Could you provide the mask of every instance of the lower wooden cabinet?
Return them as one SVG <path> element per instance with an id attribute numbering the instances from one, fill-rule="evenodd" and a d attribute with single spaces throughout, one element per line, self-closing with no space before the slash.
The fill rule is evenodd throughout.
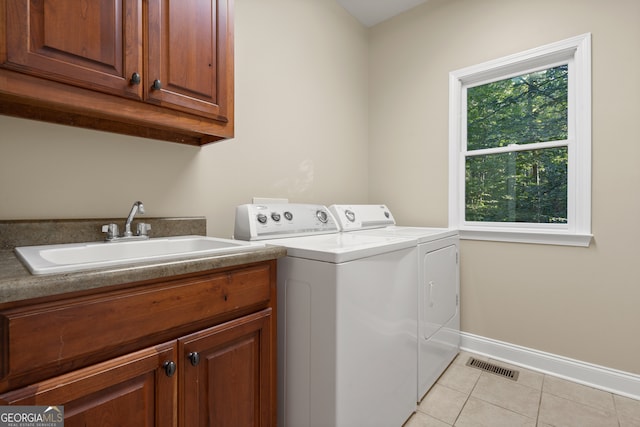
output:
<path id="1" fill-rule="evenodd" d="M 96 294 L 3 309 L 0 305 L 0 363 L 5 373 L 0 382 L 0 405 L 64 406 L 65 427 L 270 427 L 276 425 L 276 262 L 271 261 L 240 268 L 212 271 L 184 278 L 180 277 Z M 114 311 L 124 318 L 121 324 L 111 319 L 110 324 L 121 329 L 109 332 L 103 323 Z M 53 334 L 59 343 L 55 352 L 39 345 L 54 345 L 46 339 Z M 24 340 L 24 334 L 31 335 L 31 345 Z"/>
<path id="2" fill-rule="evenodd" d="M 270 331 L 271 308 L 260 312 L 191 334 L 177 340 L 142 350 L 0 395 L 0 405 L 17 405 L 64 406 L 65 427 L 169 427 L 173 426 L 196 427 L 218 426 L 222 427 L 271 426 L 271 410 Z"/>

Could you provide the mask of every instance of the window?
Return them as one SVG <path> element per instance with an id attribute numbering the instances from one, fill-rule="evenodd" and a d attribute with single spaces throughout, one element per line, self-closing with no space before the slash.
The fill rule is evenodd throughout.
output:
<path id="1" fill-rule="evenodd" d="M 590 227 L 591 159 L 590 35 L 588 34 L 450 73 L 450 163 L 449 226 L 460 228 L 461 238 L 473 239 L 588 246 L 592 236 Z"/>

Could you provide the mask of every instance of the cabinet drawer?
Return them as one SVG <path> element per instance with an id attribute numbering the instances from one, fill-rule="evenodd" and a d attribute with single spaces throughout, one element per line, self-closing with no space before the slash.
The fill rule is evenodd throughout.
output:
<path id="1" fill-rule="evenodd" d="M 270 296 L 271 263 L 221 273 L 210 273 L 199 276 L 158 282 L 124 290 L 107 292 L 94 296 L 71 298 L 60 301 L 7 310 L 0 312 L 0 334 L 2 351 L 0 365 L 1 377 L 27 375 L 33 376 L 36 371 L 52 373 L 63 372 L 145 346 L 227 320 L 234 313 L 244 313 L 268 305 Z"/>

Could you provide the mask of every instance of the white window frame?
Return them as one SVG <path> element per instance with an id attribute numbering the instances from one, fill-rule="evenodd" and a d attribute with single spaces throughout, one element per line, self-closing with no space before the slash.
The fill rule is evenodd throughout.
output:
<path id="1" fill-rule="evenodd" d="M 449 227 L 459 228 L 461 239 L 548 244 L 589 247 L 592 238 L 591 229 L 591 33 L 582 35 L 477 65 L 454 71 L 449 74 Z M 568 93 L 568 113 L 569 127 L 568 140 L 555 143 L 568 148 L 568 169 L 567 173 L 568 195 L 568 216 L 566 224 L 541 224 L 506 222 L 471 222 L 465 220 L 465 170 L 466 148 L 466 88 L 501 80 L 535 71 L 554 67 L 568 63 L 569 82 Z M 527 144 L 523 149 L 530 150 L 541 144 Z"/>

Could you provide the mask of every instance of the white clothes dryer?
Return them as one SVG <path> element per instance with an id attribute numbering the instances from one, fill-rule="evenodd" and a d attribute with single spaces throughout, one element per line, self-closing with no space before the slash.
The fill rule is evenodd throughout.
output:
<path id="1" fill-rule="evenodd" d="M 459 246 L 459 235 L 457 230 L 444 228 L 412 227 L 396 226 L 394 217 L 386 205 L 331 205 L 330 209 L 341 229 L 346 232 L 352 231 L 356 234 L 410 238 L 417 240 L 418 274 L 417 296 L 418 305 L 417 342 L 418 364 L 418 378 L 416 400 L 420 401 L 459 352 L 460 342 L 460 319 Z"/>
<path id="2" fill-rule="evenodd" d="M 340 233 L 333 217 L 325 206 L 292 204 L 274 205 L 253 205 L 238 206 L 236 212 L 235 239 L 254 240 L 286 247 L 287 256 L 278 260 L 278 425 L 282 427 L 401 427 L 416 409 L 415 394 L 417 380 L 416 328 L 417 308 L 415 302 L 417 275 L 416 239 L 403 237 L 363 235 Z"/>

